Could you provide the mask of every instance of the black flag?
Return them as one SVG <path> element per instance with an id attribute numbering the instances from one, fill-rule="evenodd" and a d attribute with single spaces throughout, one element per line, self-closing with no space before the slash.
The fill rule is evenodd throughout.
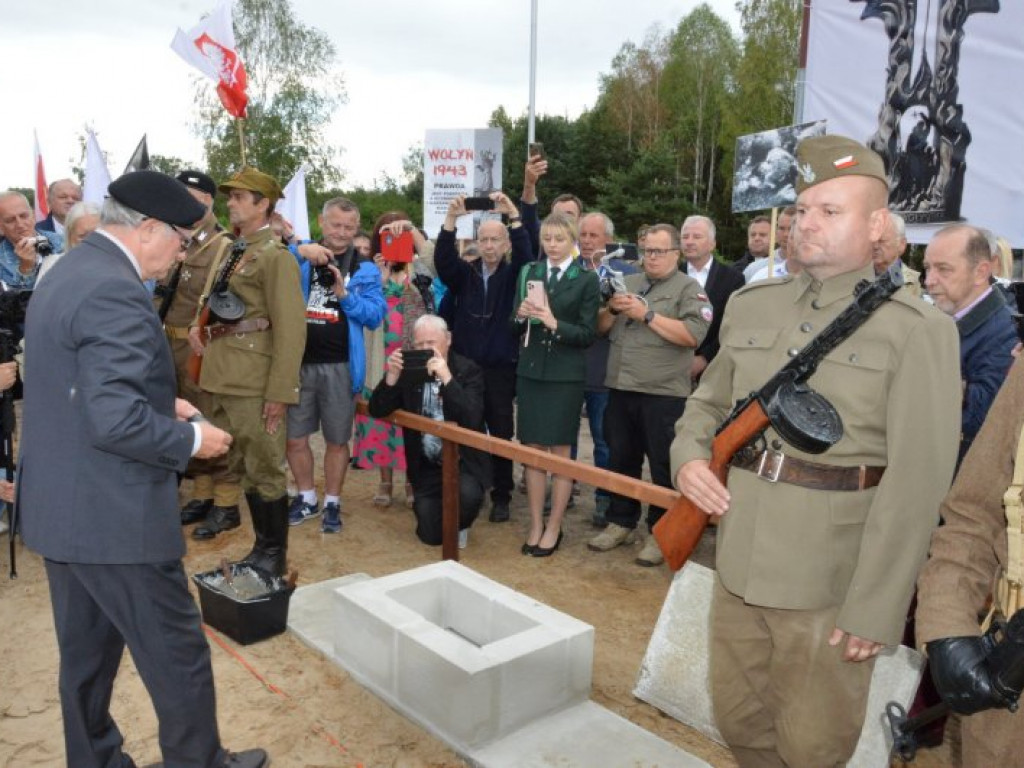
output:
<path id="1" fill-rule="evenodd" d="M 150 160 L 148 151 L 146 135 L 144 134 L 124 170 L 125 174 L 135 171 L 149 169 L 150 165 Z"/>

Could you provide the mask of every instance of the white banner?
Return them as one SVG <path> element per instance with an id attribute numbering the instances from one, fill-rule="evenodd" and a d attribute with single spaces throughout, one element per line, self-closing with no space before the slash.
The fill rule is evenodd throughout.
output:
<path id="1" fill-rule="evenodd" d="M 1024 103 L 1018 90 L 1024 79 L 1024 3 L 993 0 L 860 0 L 853 2 L 815 0 L 811 6 L 803 121 L 828 120 L 828 133 L 846 135 L 867 143 L 884 157 L 890 180 L 890 205 L 908 221 L 908 240 L 923 244 L 943 225 L 960 219 L 1007 237 L 1016 248 L 1024 245 Z"/>
<path id="2" fill-rule="evenodd" d="M 451 200 L 459 195 L 472 196 L 485 196 L 492 192 L 501 190 L 503 133 L 500 128 L 480 129 L 426 130 L 424 146 L 424 228 L 430 237 L 436 237 L 442 225 Z M 472 239 L 475 235 L 474 214 L 459 217 L 457 224 L 457 237 Z"/>

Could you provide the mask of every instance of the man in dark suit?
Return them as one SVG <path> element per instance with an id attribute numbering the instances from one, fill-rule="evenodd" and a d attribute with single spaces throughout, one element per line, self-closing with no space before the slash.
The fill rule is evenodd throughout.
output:
<path id="1" fill-rule="evenodd" d="M 66 178 L 55 181 L 49 185 L 47 193 L 47 202 L 49 206 L 49 214 L 36 224 L 38 230 L 54 233 L 66 238 L 65 223 L 67 215 L 75 204 L 82 201 L 83 194 L 81 186 L 72 180 Z"/>
<path id="2" fill-rule="evenodd" d="M 410 412 L 456 423 L 460 426 L 484 432 L 484 374 L 480 367 L 470 360 L 450 351 L 451 335 L 444 320 L 437 315 L 425 315 L 416 322 L 413 332 L 414 348 L 433 350 L 434 356 L 426 362 L 427 382 L 402 375 L 404 364 L 402 350 L 398 349 L 388 357 L 386 375 L 374 390 L 369 403 L 371 416 L 381 418 L 400 408 Z M 417 521 L 416 535 L 426 544 L 440 545 L 442 536 L 442 483 L 440 438 L 404 428 L 404 439 L 408 474 L 414 491 L 414 511 Z M 460 547 L 466 547 L 469 528 L 477 516 L 491 477 L 491 465 L 488 455 L 463 446 L 460 450 Z"/>
<path id="3" fill-rule="evenodd" d="M 695 215 L 686 218 L 681 229 L 682 252 L 686 263 L 686 274 L 699 282 L 712 305 L 713 317 L 707 334 L 700 346 L 696 350 L 691 368 L 691 380 L 697 381 L 718 352 L 719 346 L 718 338 L 721 321 L 728 300 L 732 293 L 744 285 L 744 280 L 741 274 L 714 259 L 713 254 L 716 244 L 716 230 L 713 221 L 709 217 Z"/>
<path id="4" fill-rule="evenodd" d="M 190 242 L 192 225 L 205 213 L 180 182 L 155 172 L 143 171 L 125 175 L 110 185 L 98 229 L 56 266 L 34 296 L 26 318 L 27 360 L 23 426 L 17 494 L 25 542 L 45 558 L 60 656 L 60 689 L 68 767 L 103 768 L 135 766 L 122 750 L 123 738 L 109 712 L 114 680 L 126 645 L 153 702 L 159 722 L 159 740 L 165 767 L 258 768 L 268 761 L 262 749 L 233 755 L 222 750 L 217 728 L 210 653 L 180 560 L 184 552 L 177 507 L 177 477 L 193 455 L 202 458 L 225 454 L 232 436 L 199 419 L 197 408 L 175 397 L 175 374 L 169 347 L 143 281 L 161 277 Z"/>

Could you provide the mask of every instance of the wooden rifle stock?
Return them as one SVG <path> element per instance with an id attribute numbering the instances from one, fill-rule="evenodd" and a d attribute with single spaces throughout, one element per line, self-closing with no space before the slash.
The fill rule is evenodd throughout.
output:
<path id="1" fill-rule="evenodd" d="M 710 517 L 682 493 L 678 500 L 670 507 L 653 528 L 653 534 L 670 568 L 675 571 L 682 567 L 695 549 Z M 769 419 L 757 398 L 751 398 L 746 407 L 719 432 L 713 440 L 710 468 L 721 483 L 726 484 L 729 465 L 735 454 L 769 426 Z"/>
<path id="2" fill-rule="evenodd" d="M 192 381 L 198 385 L 202 367 L 203 360 L 202 356 L 197 354 L 193 351 L 186 363 L 186 368 L 187 374 Z M 204 333 L 210 318 L 210 310 L 208 304 L 204 304 L 203 308 L 199 315 L 198 324 L 200 341 L 205 347 Z"/>

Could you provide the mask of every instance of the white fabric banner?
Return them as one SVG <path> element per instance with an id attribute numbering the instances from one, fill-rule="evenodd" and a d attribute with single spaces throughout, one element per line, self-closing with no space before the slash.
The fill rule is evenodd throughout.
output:
<path id="1" fill-rule="evenodd" d="M 424 146 L 424 228 L 432 239 L 440 232 L 450 201 L 459 195 L 472 196 L 485 196 L 492 192 L 501 190 L 502 176 L 503 132 L 500 128 L 478 129 L 426 130 Z M 457 237 L 472 239 L 475 235 L 475 221 L 481 218 L 480 214 L 459 217 L 457 224 Z"/>
<path id="2" fill-rule="evenodd" d="M 281 215 L 293 229 L 295 236 L 302 240 L 310 240 L 310 232 L 308 208 L 306 193 L 305 176 L 309 169 L 307 165 L 302 165 L 283 190 L 284 197 L 276 203 L 275 211 Z"/>
<path id="3" fill-rule="evenodd" d="M 83 201 L 102 204 L 107 195 L 108 188 L 111 182 L 111 177 L 103 154 L 94 133 L 90 130 L 87 137 L 83 192 Z"/>
<path id="4" fill-rule="evenodd" d="M 828 120 L 828 133 L 846 135 L 869 144 L 884 157 L 890 179 L 890 206 L 908 221 L 908 240 L 923 244 L 943 225 L 959 220 L 987 228 L 1009 239 L 1016 248 L 1024 245 L 1024 103 L 1019 89 L 1024 77 L 1024 3 L 993 0 L 859 0 L 852 2 L 814 0 L 811 10 L 802 121 Z"/>

